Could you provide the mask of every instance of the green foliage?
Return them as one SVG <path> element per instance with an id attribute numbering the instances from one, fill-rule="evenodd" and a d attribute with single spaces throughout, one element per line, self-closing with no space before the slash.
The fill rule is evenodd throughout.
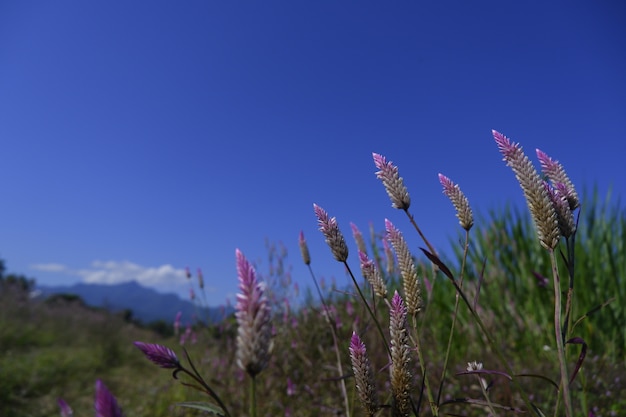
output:
<path id="1" fill-rule="evenodd" d="M 547 251 L 540 246 L 535 236 L 532 222 L 526 212 L 508 207 L 499 212 L 492 211 L 487 219 L 478 221 L 472 233 L 473 245 L 470 252 L 470 268 L 466 273 L 469 282 L 476 284 L 482 276 L 479 304 L 496 317 L 505 318 L 508 324 L 514 328 L 514 340 L 510 341 L 512 346 L 550 345 L 552 338 L 545 328 L 550 328 L 553 318 L 551 268 Z M 623 258 L 626 251 L 626 210 L 611 201 L 609 194 L 603 202 L 595 191 L 592 196 L 583 199 L 575 246 L 575 262 L 573 322 L 588 314 L 573 330 L 572 335 L 583 337 L 592 349 L 604 349 L 604 353 L 615 359 L 623 358 L 626 352 L 626 341 L 623 329 L 626 318 L 626 281 L 626 263 Z M 567 291 L 568 277 L 565 248 L 563 243 L 559 248 L 559 270 L 564 297 Z M 462 248 L 456 245 L 456 263 L 461 264 Z M 535 273 L 548 278 L 547 286 L 541 285 Z M 611 299 L 606 307 L 597 309 Z M 484 273 L 481 267 L 485 263 Z"/>

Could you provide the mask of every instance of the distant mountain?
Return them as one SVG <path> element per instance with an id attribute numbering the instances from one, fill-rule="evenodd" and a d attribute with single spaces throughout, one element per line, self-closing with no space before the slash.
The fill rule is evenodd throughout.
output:
<path id="1" fill-rule="evenodd" d="M 146 323 L 158 320 L 162 320 L 173 323 L 178 312 L 182 312 L 182 324 L 190 322 L 194 316 L 198 316 L 200 320 L 214 322 L 220 321 L 224 314 L 219 307 L 203 309 L 198 308 L 192 303 L 174 294 L 163 294 L 143 286 L 134 281 L 124 283 L 108 285 L 79 283 L 71 286 L 44 286 L 38 285 L 37 289 L 41 291 L 41 296 L 46 297 L 53 294 L 73 294 L 82 298 L 87 305 L 98 307 L 104 307 L 114 312 L 126 309 L 132 310 L 134 318 Z"/>

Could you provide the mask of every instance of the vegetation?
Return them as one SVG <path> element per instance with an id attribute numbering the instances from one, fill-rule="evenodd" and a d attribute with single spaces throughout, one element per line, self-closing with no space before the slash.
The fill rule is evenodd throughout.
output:
<path id="1" fill-rule="evenodd" d="M 411 233 L 404 235 L 389 221 L 382 237 L 372 231 L 366 240 L 355 225 L 352 230 L 360 255 L 350 255 L 337 221 L 316 205 L 315 210 L 321 230 L 336 260 L 352 277 L 346 285 L 325 285 L 318 280 L 303 236 L 299 237 L 303 258 L 310 271 L 313 291 L 303 306 L 290 304 L 297 291 L 290 278 L 286 250 L 271 245 L 269 272 L 259 276 L 238 250 L 237 260 L 241 291 L 235 317 L 229 317 L 210 329 L 196 325 L 185 332 L 176 324 L 169 334 L 163 322 L 152 330 L 65 297 L 46 302 L 29 299 L 30 280 L 6 276 L 0 267 L 0 416 L 58 416 L 57 398 L 64 398 L 77 416 L 91 414 L 96 379 L 106 384 L 127 416 L 181 416 L 210 414 L 227 416 L 412 415 L 526 415 L 619 416 L 626 410 L 626 344 L 624 330 L 626 291 L 626 209 L 593 193 L 570 211 L 580 217 L 573 233 L 558 229 L 565 238 L 553 240 L 551 224 L 532 205 L 529 216 L 511 208 L 474 219 L 460 188 L 443 176 L 439 179 L 455 207 L 463 230 L 453 257 L 438 256 L 409 212 L 410 200 L 395 166 L 379 155 L 373 156 L 394 207 L 407 213 L 407 222 L 424 241 L 419 245 Z M 525 195 L 539 190 L 526 190 L 523 175 L 520 181 Z M 357 262 L 365 279 L 354 273 Z M 408 252 L 422 246 L 422 252 Z"/>

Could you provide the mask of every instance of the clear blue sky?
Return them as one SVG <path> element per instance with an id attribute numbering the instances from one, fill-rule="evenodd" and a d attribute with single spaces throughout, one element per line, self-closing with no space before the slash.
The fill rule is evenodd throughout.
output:
<path id="1" fill-rule="evenodd" d="M 381 153 L 398 165 L 412 196 L 412 210 L 425 232 L 441 248 L 459 229 L 452 207 L 442 194 L 437 175 L 440 171 L 462 186 L 476 213 L 509 203 L 524 204 L 513 174 L 502 162 L 490 133 L 495 128 L 521 144 L 534 161 L 536 147 L 562 162 L 579 191 L 596 183 L 604 193 L 613 184 L 616 196 L 626 197 L 626 7 L 622 1 L 509 1 L 313 2 L 282 1 L 248 2 L 193 0 L 114 2 L 56 1 L 0 2 L 0 255 L 11 271 L 34 277 L 41 283 L 114 282 L 135 278 L 158 289 L 187 291 L 182 268 L 203 268 L 213 305 L 236 293 L 235 247 L 266 271 L 265 238 L 286 245 L 295 279 L 305 286 L 309 278 L 298 253 L 297 238 L 302 229 L 310 244 L 315 269 L 320 276 L 346 279 L 318 233 L 312 206 L 316 202 L 334 216 L 349 239 L 353 269 L 359 270 L 349 225 L 353 221 L 365 232 L 370 221 L 381 231 L 387 217 L 405 232 L 414 251 L 421 245 L 402 213 L 392 209 L 382 186 L 375 177 L 371 152 Z"/>

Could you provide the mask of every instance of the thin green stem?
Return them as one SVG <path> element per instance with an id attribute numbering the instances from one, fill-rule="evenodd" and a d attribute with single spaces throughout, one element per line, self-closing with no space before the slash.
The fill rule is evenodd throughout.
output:
<path id="1" fill-rule="evenodd" d="M 482 391 L 483 395 L 486 400 L 491 413 L 491 416 L 497 416 L 497 415 L 489 397 L 487 390 L 485 386 L 485 382 L 483 378 L 479 375 L 477 375 L 478 381 Z"/>
<path id="2" fill-rule="evenodd" d="M 338 345 L 338 337 L 336 327 L 336 323 L 333 317 L 331 317 L 330 310 L 327 303 L 322 294 L 311 266 L 309 263 L 308 267 L 313 280 L 321 302 L 325 311 L 325 315 L 327 322 L 330 326 L 337 363 L 337 367 L 340 379 L 340 386 L 344 400 L 344 404 L 346 413 L 346 417 L 350 417 L 350 406 L 345 379 L 340 377 L 344 376 L 341 357 Z"/>
<path id="3" fill-rule="evenodd" d="M 423 241 L 424 243 L 428 248 L 431 253 L 436 255 L 437 253 L 433 246 L 430 243 L 422 232 L 418 225 L 417 224 L 413 216 L 408 210 L 409 209 L 404 209 L 404 210 L 408 217 L 411 223 L 416 230 Z"/>
<path id="4" fill-rule="evenodd" d="M 425 362 L 423 356 L 420 339 L 417 327 L 417 321 L 416 316 L 412 316 L 412 322 L 413 328 L 415 335 L 415 345 L 417 353 L 419 364 L 422 371 L 422 376 L 427 395 L 429 402 L 430 407 L 432 411 L 433 416 L 438 416 L 438 405 L 439 404 L 435 403 L 426 370 Z"/>
<path id="5" fill-rule="evenodd" d="M 437 397 L 436 405 L 439 405 L 443 389 L 443 385 L 445 380 L 453 338 L 456 323 L 458 315 L 458 312 L 460 301 L 459 293 L 455 293 L 455 305 L 452 320 L 443 366 Z M 459 285 L 462 290 L 463 284 L 464 273 L 469 247 L 469 230 L 466 229 L 464 249 L 460 274 Z"/>
<path id="6" fill-rule="evenodd" d="M 250 384 L 250 396 L 249 413 L 250 417 L 256 417 L 256 379 L 254 375 L 251 375 Z"/>
<path id="7" fill-rule="evenodd" d="M 542 416 L 542 415 L 531 402 L 528 396 L 515 377 L 511 367 L 504 355 L 491 334 L 488 331 L 482 320 L 457 282 L 451 278 L 449 279 L 468 308 L 475 321 L 487 339 L 490 346 L 497 356 L 499 361 L 505 369 L 506 373 L 510 376 L 515 388 L 519 391 L 522 398 L 529 410 L 533 410 L 537 416 Z"/>
<path id="8" fill-rule="evenodd" d="M 347 272 L 348 272 L 359 295 L 375 324 L 383 341 L 390 358 L 391 356 L 391 351 L 381 326 L 375 315 L 371 309 L 367 300 L 361 290 L 346 260 L 342 263 L 345 265 Z"/>
<path id="9" fill-rule="evenodd" d="M 551 261 L 553 278 L 555 299 L 554 300 L 554 313 L 555 335 L 559 360 L 561 377 L 560 390 L 561 388 L 566 415 L 568 417 L 572 417 L 573 413 L 572 406 L 566 358 L 564 346 L 564 337 L 561 320 L 562 320 L 561 307 L 561 290 L 556 258 L 554 250 L 549 251 Z"/>
<path id="10" fill-rule="evenodd" d="M 193 372 L 191 372 L 185 368 L 180 364 L 180 371 L 188 375 L 202 386 L 207 394 L 215 400 L 225 413 L 225 417 L 230 417 L 230 414 L 221 399 L 211 388 L 204 380 L 197 370 L 190 358 L 188 353 L 186 349 L 184 350 L 187 360 L 191 367 Z"/>

